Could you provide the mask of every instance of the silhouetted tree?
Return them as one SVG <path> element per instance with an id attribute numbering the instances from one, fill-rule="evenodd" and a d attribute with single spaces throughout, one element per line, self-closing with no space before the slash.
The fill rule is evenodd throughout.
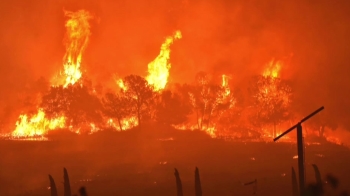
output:
<path id="1" fill-rule="evenodd" d="M 210 127 L 210 123 L 214 117 L 219 117 L 222 113 L 224 111 L 231 107 L 234 102 L 230 94 L 226 94 L 226 89 L 218 84 L 214 84 L 211 79 L 210 75 L 204 72 L 199 72 L 196 76 L 196 83 L 191 88 L 189 92 L 190 100 L 194 111 L 196 115 L 197 121 L 198 129 L 203 129 L 204 122 L 206 123 L 206 127 Z"/>
<path id="2" fill-rule="evenodd" d="M 129 75 L 124 78 L 123 81 L 126 88 L 123 92 L 130 102 L 132 107 L 130 108 L 131 110 L 136 112 L 137 117 L 138 121 L 138 126 L 139 124 L 140 126 L 142 117 L 146 112 L 146 111 L 150 109 L 148 108 L 152 99 L 154 94 L 153 91 L 152 87 L 148 83 L 143 77 L 135 75 Z"/>
<path id="3" fill-rule="evenodd" d="M 101 117 L 100 112 L 101 108 L 101 104 L 97 96 L 92 93 L 88 91 L 88 88 L 83 86 L 77 85 L 70 85 L 65 88 L 61 86 L 51 87 L 49 93 L 43 96 L 41 106 L 48 117 L 53 118 L 58 116 L 63 115 L 67 118 L 68 125 L 77 126 L 83 124 L 90 124 L 91 122 L 98 123 L 101 121 Z"/>
<path id="4" fill-rule="evenodd" d="M 164 123 L 170 125 L 174 125 L 178 124 L 183 123 L 187 120 L 187 117 L 191 111 L 190 107 L 182 100 L 180 95 L 178 93 L 174 93 L 169 90 L 165 90 L 160 93 L 160 99 L 158 104 L 157 102 L 156 111 L 156 121 L 162 123 Z"/>
<path id="5" fill-rule="evenodd" d="M 131 113 L 130 108 L 130 102 L 127 98 L 120 94 L 108 93 L 107 92 L 102 100 L 104 114 L 111 118 L 116 118 L 118 122 L 120 130 L 123 130 L 123 126 L 122 125 L 121 120 L 126 117 Z"/>

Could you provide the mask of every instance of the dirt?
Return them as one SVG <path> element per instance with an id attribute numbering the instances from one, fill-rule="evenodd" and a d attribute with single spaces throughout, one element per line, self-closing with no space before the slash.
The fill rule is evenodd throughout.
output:
<path id="1" fill-rule="evenodd" d="M 60 195 L 63 195 L 63 167 L 67 168 L 72 186 L 73 193 L 77 193 L 80 186 L 85 186 L 89 195 L 110 196 L 108 195 L 129 196 L 150 195 L 155 196 L 176 195 L 176 187 L 174 173 L 174 168 L 178 169 L 182 182 L 184 195 L 194 195 L 194 175 L 195 167 L 199 168 L 203 192 L 205 196 L 230 195 L 252 195 L 256 188 L 257 195 L 291 195 L 292 186 L 291 179 L 291 169 L 292 165 L 297 171 L 297 159 L 293 158 L 297 153 L 297 149 L 294 143 L 253 142 L 228 142 L 210 138 L 202 132 L 168 130 L 164 128 L 160 131 L 155 127 L 144 131 L 136 130 L 121 133 L 105 132 L 83 136 L 67 136 L 51 141 L 16 141 L 0 140 L 0 195 L 4 196 L 27 195 L 50 195 L 48 174 L 53 175 Z M 308 183 L 316 181 L 311 164 L 317 164 L 323 177 L 330 172 L 340 180 L 341 188 L 350 187 L 350 180 L 347 175 L 350 171 L 350 150 L 345 147 L 325 142 L 320 145 L 316 144 L 306 145 L 306 177 Z M 257 188 L 253 185 L 243 186 L 243 183 L 249 182 L 257 179 Z"/>

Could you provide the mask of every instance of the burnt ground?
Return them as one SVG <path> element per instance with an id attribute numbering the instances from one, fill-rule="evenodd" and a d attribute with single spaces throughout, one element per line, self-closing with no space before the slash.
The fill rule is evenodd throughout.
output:
<path id="1" fill-rule="evenodd" d="M 230 195 L 253 195 L 253 186 L 242 186 L 242 183 L 257 179 L 258 183 L 257 190 L 258 195 L 291 195 L 291 167 L 297 168 L 297 159 L 292 158 L 297 154 L 296 145 L 291 143 L 253 142 L 225 142 L 221 140 L 210 138 L 202 132 L 192 131 L 178 131 L 167 128 L 157 128 L 153 127 L 146 130 L 134 130 L 126 132 L 100 132 L 92 135 L 82 136 L 66 135 L 60 138 L 58 134 L 50 137 L 56 140 L 39 142 L 27 141 L 16 141 L 0 140 L 0 196 L 25 195 L 50 195 L 48 174 L 52 174 L 58 188 L 59 195 L 63 195 L 63 167 L 67 168 L 70 177 L 73 193 L 77 193 L 80 186 L 86 186 L 89 196 L 107 196 L 111 195 L 126 196 L 152 195 L 153 196 L 176 195 L 174 168 L 178 169 L 182 182 L 185 195 L 194 195 L 194 172 L 196 165 L 199 169 L 202 183 L 203 194 L 207 196 Z M 325 142 L 320 145 L 306 145 L 306 170 L 307 182 L 316 182 L 311 164 L 317 164 L 323 176 L 330 173 L 339 178 L 343 190 L 350 186 L 350 151 L 345 147 Z"/>

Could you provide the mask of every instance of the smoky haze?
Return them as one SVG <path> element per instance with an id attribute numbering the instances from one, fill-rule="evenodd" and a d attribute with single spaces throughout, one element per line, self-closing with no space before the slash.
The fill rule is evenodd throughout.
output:
<path id="1" fill-rule="evenodd" d="M 347 123 L 350 112 L 348 100 L 350 89 L 350 80 L 348 76 L 350 68 L 348 61 L 350 48 L 349 32 L 350 2 L 346 1 L 270 1 L 266 2 L 221 0 L 216 1 L 192 0 L 148 1 L 144 0 L 130 1 L 67 1 L 37 1 L 16 0 L 0 2 L 1 21 L 0 52 L 1 65 L 0 70 L 0 116 L 0 124 L 14 123 L 21 109 L 21 94 L 33 88 L 40 77 L 48 81 L 63 68 L 62 59 L 65 51 L 63 43 L 65 20 L 63 10 L 73 10 L 86 9 L 95 16 L 91 23 L 91 39 L 83 57 L 83 69 L 88 77 L 92 78 L 95 84 L 111 83 L 113 73 L 121 77 L 131 73 L 146 76 L 148 63 L 158 55 L 160 47 L 166 36 L 171 35 L 179 29 L 184 37 L 172 44 L 170 82 L 192 82 L 197 72 L 204 71 L 215 74 L 228 74 L 232 76 L 231 83 L 238 84 L 254 74 L 260 74 L 266 65 L 272 58 L 284 60 L 286 63 L 281 72 L 281 77 L 292 81 L 296 100 L 307 112 L 324 105 L 327 113 L 345 127 L 350 128 Z"/>

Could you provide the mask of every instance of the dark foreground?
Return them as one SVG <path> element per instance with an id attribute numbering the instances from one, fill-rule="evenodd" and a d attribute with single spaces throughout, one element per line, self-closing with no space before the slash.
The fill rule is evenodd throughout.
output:
<path id="1" fill-rule="evenodd" d="M 90 196 L 108 196 L 112 195 L 125 196 L 140 196 L 144 195 L 161 196 L 176 196 L 176 187 L 174 173 L 174 168 L 178 169 L 183 185 L 184 195 L 194 195 L 194 175 L 195 167 L 199 168 L 203 192 L 205 196 L 253 195 L 254 186 L 244 186 L 241 184 L 257 179 L 257 195 L 291 195 L 292 191 L 291 174 L 291 167 L 297 168 L 297 159 L 293 158 L 297 153 L 295 144 L 288 143 L 242 142 L 227 142 L 211 139 L 201 132 L 179 131 L 156 131 L 151 129 L 146 131 L 136 130 L 120 133 L 103 132 L 87 136 L 64 136 L 64 140 L 44 142 L 22 141 L 8 141 L 0 140 L 0 196 L 25 195 L 50 195 L 48 173 L 55 179 L 59 194 L 63 196 L 63 167 L 67 168 L 69 175 L 73 194 L 77 193 L 80 186 L 85 186 Z M 340 179 L 340 188 L 343 190 L 350 186 L 350 152 L 347 148 L 328 143 L 324 143 L 320 145 L 306 145 L 306 174 L 307 182 L 315 182 L 314 172 L 310 164 L 317 164 L 323 177 L 329 172 Z"/>

